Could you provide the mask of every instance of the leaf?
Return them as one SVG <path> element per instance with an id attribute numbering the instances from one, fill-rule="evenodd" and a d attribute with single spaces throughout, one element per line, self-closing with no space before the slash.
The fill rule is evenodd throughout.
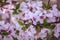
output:
<path id="1" fill-rule="evenodd" d="M 44 22 L 43 25 L 44 27 L 50 29 L 50 24 L 47 23 L 47 19 L 46 18 L 42 21 Z"/>
<path id="2" fill-rule="evenodd" d="M 19 35 L 19 30 L 16 30 L 16 34 Z"/>
<path id="3" fill-rule="evenodd" d="M 26 27 L 24 25 L 22 29 L 24 30 L 22 31 L 26 31 Z"/>
<path id="4" fill-rule="evenodd" d="M 5 2 L 5 0 L 2 0 L 2 2 Z"/>
<path id="5" fill-rule="evenodd" d="M 10 34 L 7 32 L 1 32 L 1 35 L 6 36 Z"/>
<path id="6" fill-rule="evenodd" d="M 51 8 L 51 4 L 48 4 L 46 8 L 46 10 L 50 9 Z"/>
<path id="7" fill-rule="evenodd" d="M 15 10 L 14 9 L 13 14 L 17 14 L 17 10 Z"/>
<path id="8" fill-rule="evenodd" d="M 43 2 L 43 7 L 46 8 L 47 7 L 45 2 Z"/>
<path id="9" fill-rule="evenodd" d="M 47 19 L 46 18 L 42 21 L 45 23 L 47 23 Z"/>
<path id="10" fill-rule="evenodd" d="M 50 29 L 54 29 L 55 27 L 55 25 L 53 23 L 51 26 L 50 24 Z"/>
<path id="11" fill-rule="evenodd" d="M 20 5 L 20 3 L 16 5 L 16 9 L 19 9 Z"/>
<path id="12" fill-rule="evenodd" d="M 43 1 L 43 7 L 47 10 L 51 8 L 52 7 L 51 4 L 46 5 L 45 1 L 44 3 Z"/>
<path id="13" fill-rule="evenodd" d="M 13 14 L 18 14 L 23 11 L 15 9 L 13 12 Z"/>
<path id="14" fill-rule="evenodd" d="M 5 0 L 0 0 L 0 2 L 5 2 Z"/>
<path id="15" fill-rule="evenodd" d="M 29 26 L 33 24 L 31 23 L 28 24 Z"/>
<path id="16" fill-rule="evenodd" d="M 18 20 L 18 23 L 23 26 L 24 24 L 24 22 L 20 20 Z"/>
<path id="17" fill-rule="evenodd" d="M 19 13 L 23 11 L 22 10 L 18 10 Z"/>

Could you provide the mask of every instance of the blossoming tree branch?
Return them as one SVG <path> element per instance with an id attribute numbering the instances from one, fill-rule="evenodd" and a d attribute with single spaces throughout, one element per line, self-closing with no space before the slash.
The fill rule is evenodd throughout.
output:
<path id="1" fill-rule="evenodd" d="M 60 1 L 60 0 L 0 0 L 0 40 L 60 40 L 60 3 L 59 5 Z"/>

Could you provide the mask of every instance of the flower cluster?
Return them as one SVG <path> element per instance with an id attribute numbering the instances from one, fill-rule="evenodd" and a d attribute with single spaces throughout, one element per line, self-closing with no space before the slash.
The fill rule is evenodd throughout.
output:
<path id="1" fill-rule="evenodd" d="M 55 22 L 59 22 L 60 20 L 59 16 L 60 18 L 60 12 L 57 8 L 57 5 L 55 4 L 50 7 L 49 6 L 45 7 L 45 3 L 44 5 L 43 1 L 32 1 L 28 0 L 30 1 L 27 0 L 27 2 L 22 2 L 21 4 L 18 2 L 14 4 L 12 4 L 12 0 L 8 0 L 7 2 L 11 4 L 5 5 L 2 7 L 0 7 L 0 40 L 39 40 L 37 39 L 42 40 L 46 40 L 51 39 L 49 40 L 57 39 L 58 40 L 60 36 L 60 23 L 58 24 L 49 24 Z"/>

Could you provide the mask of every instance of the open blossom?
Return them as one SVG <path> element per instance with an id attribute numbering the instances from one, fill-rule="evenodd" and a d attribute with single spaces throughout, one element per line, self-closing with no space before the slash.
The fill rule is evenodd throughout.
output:
<path id="1" fill-rule="evenodd" d="M 60 36 L 59 31 L 60 33 L 60 23 L 58 24 L 57 24 L 54 30 L 54 36 L 56 36 L 58 38 Z"/>
<path id="2" fill-rule="evenodd" d="M 35 28 L 31 25 L 26 31 L 30 36 L 33 36 L 36 32 Z"/>
<path id="3" fill-rule="evenodd" d="M 39 34 L 42 39 L 46 37 L 48 32 L 49 33 L 52 31 L 46 28 L 43 28 Z"/>
<path id="4" fill-rule="evenodd" d="M 37 6 L 40 7 L 42 7 L 43 6 L 42 1 L 38 1 L 40 2 L 37 2 Z M 39 4 L 40 4 L 40 5 L 39 6 Z"/>

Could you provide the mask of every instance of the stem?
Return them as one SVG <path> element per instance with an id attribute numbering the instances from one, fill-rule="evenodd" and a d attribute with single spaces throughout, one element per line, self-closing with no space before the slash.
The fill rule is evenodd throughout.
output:
<path id="1" fill-rule="evenodd" d="M 47 5 L 49 5 L 50 4 L 50 0 L 49 0 Z"/>

